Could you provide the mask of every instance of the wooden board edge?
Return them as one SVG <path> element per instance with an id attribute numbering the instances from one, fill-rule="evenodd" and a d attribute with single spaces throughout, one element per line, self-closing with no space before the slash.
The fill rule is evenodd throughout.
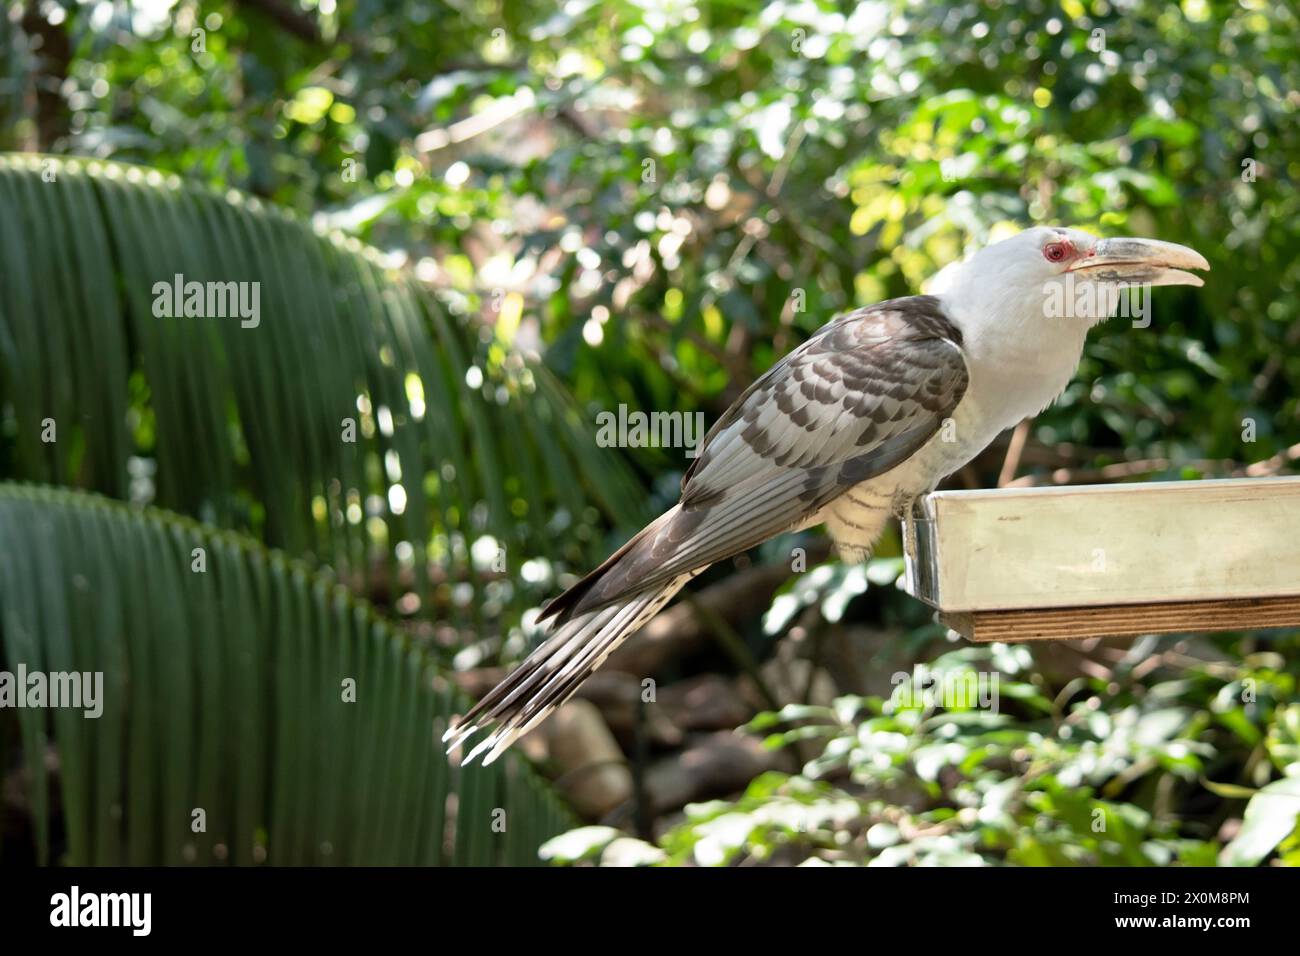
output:
<path id="1" fill-rule="evenodd" d="M 1300 627 L 1300 596 L 1276 597 L 1037 609 L 994 610 L 939 613 L 940 621 L 969 640 L 979 643 L 1071 640 L 1100 637 L 1134 637 L 1152 634 L 1175 634 L 1288 627 Z"/>

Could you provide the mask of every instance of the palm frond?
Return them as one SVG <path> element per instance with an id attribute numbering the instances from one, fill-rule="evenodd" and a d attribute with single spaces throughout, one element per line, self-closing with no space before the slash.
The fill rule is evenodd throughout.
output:
<path id="1" fill-rule="evenodd" d="M 85 690 L 102 674 L 99 717 L 86 716 L 84 708 L 6 706 L 0 719 L 19 724 L 37 859 L 75 864 L 283 863 L 288 864 L 524 864 L 534 862 L 539 844 L 573 823 L 561 804 L 520 758 L 486 768 L 453 768 L 437 743 L 449 713 L 465 704 L 424 652 L 329 577 L 241 536 L 155 509 L 139 509 L 88 493 L 4 483 L 0 485 L 0 657 L 7 674 L 80 674 Z M 57 775 L 47 773 L 50 754 L 57 754 Z"/>
<path id="2" fill-rule="evenodd" d="M 409 578 L 430 617 L 465 618 L 485 607 L 518 606 L 518 575 L 487 587 L 492 574 L 470 560 L 473 542 L 490 535 L 505 551 L 509 572 L 533 556 L 589 565 L 602 549 L 590 500 L 628 530 L 641 525 L 644 495 L 625 461 L 596 450 L 591 427 L 557 381 L 447 309 L 407 272 L 386 267 L 379 254 L 341 236 L 324 236 L 256 199 L 183 185 L 175 176 L 114 164 L 10 154 L 0 163 L 0 475 L 100 491 L 116 498 L 144 500 L 229 528 L 251 531 L 267 543 L 362 580 L 374 564 L 389 578 Z M 157 287 L 178 276 L 191 283 L 257 283 L 261 314 L 255 327 L 236 318 L 156 316 Z"/>

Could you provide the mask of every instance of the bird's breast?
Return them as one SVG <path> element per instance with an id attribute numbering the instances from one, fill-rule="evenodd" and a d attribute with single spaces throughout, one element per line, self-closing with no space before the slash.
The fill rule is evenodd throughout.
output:
<path id="1" fill-rule="evenodd" d="M 969 387 L 952 415 L 918 453 L 895 469 L 875 480 L 874 491 L 909 496 L 927 493 L 945 477 L 960 469 L 991 444 L 1002 432 L 1039 413 L 1059 396 L 1070 380 L 1077 365 L 1078 354 L 1055 361 L 1042 361 L 1028 368 L 992 368 L 971 362 Z"/>

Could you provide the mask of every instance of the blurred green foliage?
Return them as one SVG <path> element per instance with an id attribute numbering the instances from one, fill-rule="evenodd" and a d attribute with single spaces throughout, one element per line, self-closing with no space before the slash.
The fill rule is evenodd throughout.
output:
<path id="1" fill-rule="evenodd" d="M 653 2 L 304 2 L 292 28 L 264 14 L 269 3 L 42 4 L 71 47 L 63 62 L 26 48 L 14 17 L 0 46 L 0 145 L 133 160 L 265 196 L 380 246 L 432 284 L 451 311 L 486 318 L 499 342 L 537 353 L 592 412 L 617 406 L 718 414 L 746 383 L 838 310 L 911 292 L 969 248 L 1031 223 L 1062 222 L 1109 234 L 1148 234 L 1194 246 L 1213 264 L 1205 289 L 1159 290 L 1150 329 L 1115 320 L 1094 332 L 1075 384 L 1034 423 L 1020 473 L 1113 476 L 1106 466 L 1137 461 L 1125 477 L 1182 478 L 1239 473 L 1247 463 L 1289 472 L 1300 393 L 1300 122 L 1300 21 L 1287 0 L 1065 0 L 1061 2 Z M 1035 668 L 1035 651 L 967 650 L 944 655 L 934 668 L 998 670 L 1007 702 L 1000 714 L 892 709 L 879 699 L 846 698 L 829 710 L 788 713 L 762 731 L 826 744 L 801 777 L 762 776 L 736 804 L 700 806 L 655 849 L 600 830 L 555 849 L 555 858 L 596 858 L 616 846 L 620 860 L 1091 863 L 1296 862 L 1295 804 L 1297 764 L 1296 637 L 1227 636 L 1204 642 L 1223 658 L 1213 666 L 1171 652 L 1154 669 L 1138 663 L 1163 646 L 1140 642 L 1115 674 L 1053 686 Z M 945 649 L 939 630 L 901 596 L 839 572 L 790 587 L 768 621 L 815 602 L 809 587 L 839 588 L 835 614 L 879 613 L 930 658 Z M 633 452 L 654 505 L 668 502 L 686 462 L 662 449 Z M 21 91 L 32 67 L 53 74 L 64 112 L 42 118 Z M 966 478 L 991 485 L 1002 461 L 1000 449 Z M 607 528 L 612 544 L 635 529 Z"/>
<path id="2" fill-rule="evenodd" d="M 588 828 L 553 839 L 542 854 L 556 862 L 859 865 L 1255 865 L 1276 850 L 1283 865 L 1300 865 L 1300 778 L 1295 775 L 1300 706 L 1295 703 L 1296 677 L 1276 650 L 1247 653 L 1239 663 L 1187 667 L 1176 681 L 1143 679 L 1141 663 L 1160 651 L 1155 638 L 1137 643 L 1113 674 L 1050 687 L 1036 671 L 1033 653 L 1021 646 L 966 647 L 937 657 L 920 684 L 900 680 L 892 698 L 845 696 L 828 706 L 794 705 L 758 717 L 749 726 L 775 748 L 816 741 L 816 753 L 798 776 L 772 772 L 755 779 L 740 799 L 688 806 L 685 821 L 663 835 L 657 846 L 640 845 L 607 828 Z M 996 710 L 952 689 L 972 688 L 996 675 Z M 1226 841 L 1221 827 L 1233 806 L 1215 797 L 1248 801 L 1242 826 Z M 949 688 L 927 700 L 922 687 Z"/>
<path id="3" fill-rule="evenodd" d="M 1127 457 L 1168 459 L 1170 477 L 1201 471 L 1203 459 L 1264 459 L 1291 443 L 1300 365 L 1297 285 L 1300 28 L 1292 3 L 1218 0 L 1041 3 L 591 3 L 329 3 L 302 17 L 314 40 L 283 29 L 251 3 L 69 4 L 60 25 L 71 40 L 63 134 L 40 147 L 135 161 L 246 189 L 338 224 L 420 263 L 458 309 L 521 324 L 498 290 L 520 293 L 524 326 L 540 323 L 533 342 L 586 402 L 720 412 L 738 388 L 837 310 L 914 291 L 942 265 L 1012 225 L 1062 221 L 1103 232 L 1155 234 L 1197 247 L 1216 269 L 1204 291 L 1162 291 L 1151 330 L 1113 323 L 1092 341 L 1079 381 L 1036 426 L 1037 436 L 1097 451 L 1077 465 L 1102 465 Z M 1 127 L 8 149 L 32 142 L 36 121 L 10 99 Z M 11 90 L 41 51 L 19 53 L 5 43 Z M 681 464 L 651 452 L 647 472 Z M 496 127 L 475 117 L 517 116 Z"/>

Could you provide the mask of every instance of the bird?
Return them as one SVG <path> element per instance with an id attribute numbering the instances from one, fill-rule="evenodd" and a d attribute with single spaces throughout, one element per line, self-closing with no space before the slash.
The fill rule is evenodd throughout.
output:
<path id="1" fill-rule="evenodd" d="M 1190 269 L 1209 270 L 1205 257 L 1185 245 L 1145 238 L 1101 238 L 1077 228 L 1036 226 L 989 245 L 938 273 L 926 294 L 886 300 L 832 319 L 753 382 L 709 430 L 681 482 L 681 499 L 575 584 L 545 606 L 538 618 L 548 628 L 542 642 L 444 734 L 449 754 L 483 728 L 490 732 L 460 760 L 491 762 L 564 703 L 606 658 L 702 570 L 786 532 L 824 525 L 844 562 L 864 561 L 892 518 L 905 516 L 915 501 L 989 445 L 1000 433 L 1047 408 L 1063 392 L 1078 368 L 1088 330 L 1114 313 L 1122 287 L 1204 284 Z"/>

